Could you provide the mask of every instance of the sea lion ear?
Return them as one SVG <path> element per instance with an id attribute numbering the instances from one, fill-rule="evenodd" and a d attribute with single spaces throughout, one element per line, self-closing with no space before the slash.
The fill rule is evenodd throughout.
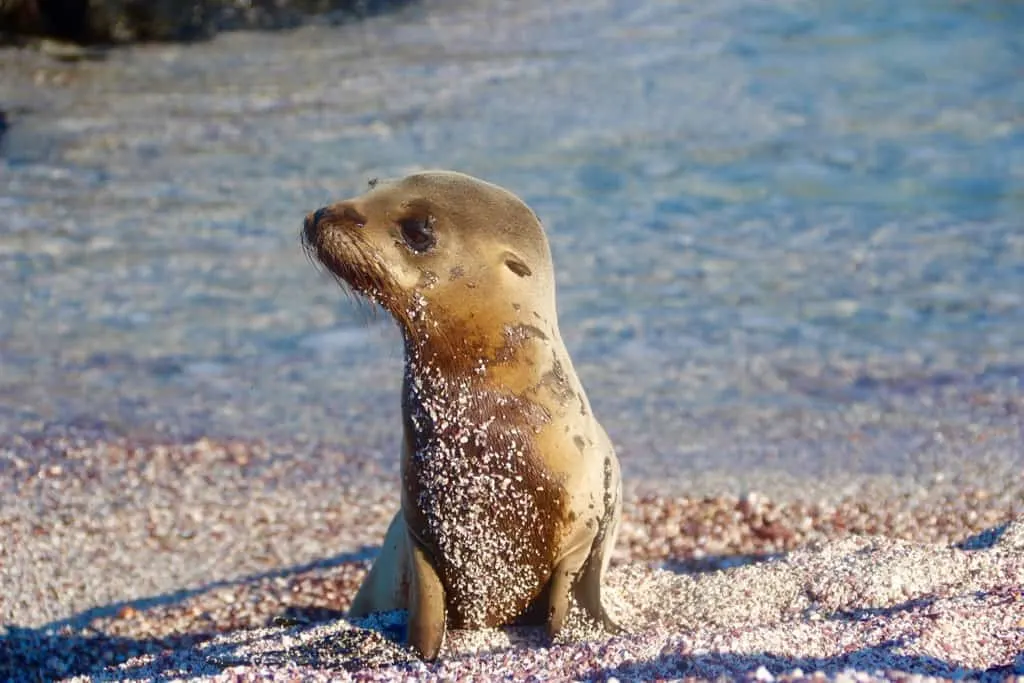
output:
<path id="1" fill-rule="evenodd" d="M 503 256 L 505 266 L 515 274 L 520 277 L 528 277 L 532 275 L 532 271 L 523 260 L 517 255 L 509 251 L 506 251 Z"/>

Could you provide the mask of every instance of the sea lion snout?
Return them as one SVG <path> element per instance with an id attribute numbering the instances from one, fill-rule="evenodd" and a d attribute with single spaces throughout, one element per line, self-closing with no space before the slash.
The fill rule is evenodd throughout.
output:
<path id="1" fill-rule="evenodd" d="M 367 219 L 347 201 L 336 204 L 319 208 L 306 215 L 304 223 L 304 236 L 307 244 L 315 244 L 320 233 L 325 227 L 337 225 L 343 227 L 363 227 Z"/>
<path id="2" fill-rule="evenodd" d="M 304 236 L 305 240 L 308 244 L 312 244 L 316 242 L 316 237 L 319 231 L 320 224 L 327 210 L 326 206 L 320 208 L 307 214 L 304 221 Z"/>

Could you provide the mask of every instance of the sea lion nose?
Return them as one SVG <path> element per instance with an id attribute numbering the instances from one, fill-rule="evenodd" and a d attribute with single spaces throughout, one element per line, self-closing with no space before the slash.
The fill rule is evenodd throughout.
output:
<path id="1" fill-rule="evenodd" d="M 328 212 L 329 211 L 327 207 L 322 207 L 315 211 L 312 215 L 312 223 L 314 229 L 318 228 L 320 223 Z"/>
<path id="2" fill-rule="evenodd" d="M 304 232 L 306 241 L 310 243 L 314 243 L 319 230 L 319 226 L 325 215 L 328 211 L 327 207 L 322 207 L 306 215 L 304 223 Z"/>
<path id="3" fill-rule="evenodd" d="M 315 243 L 317 237 L 325 227 L 336 226 L 346 228 L 363 228 L 368 219 L 353 206 L 347 203 L 340 203 L 322 207 L 306 215 L 304 223 L 304 235 L 307 242 L 311 244 Z"/>

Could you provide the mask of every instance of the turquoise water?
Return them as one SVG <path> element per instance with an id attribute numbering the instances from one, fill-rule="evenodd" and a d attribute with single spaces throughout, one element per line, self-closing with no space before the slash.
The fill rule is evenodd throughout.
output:
<path id="1" fill-rule="evenodd" d="M 324 441 L 373 459 L 394 460 L 401 356 L 397 335 L 384 315 L 355 305 L 307 262 L 297 239 L 304 212 L 362 190 L 367 180 L 427 167 L 455 168 L 507 186 L 538 210 L 549 231 L 557 267 L 562 331 L 596 409 L 617 443 L 628 475 L 657 478 L 664 470 L 779 470 L 799 476 L 890 473 L 920 478 L 976 459 L 1020 464 L 1024 456 L 1024 6 L 1015 2 L 706 2 L 517 2 L 428 2 L 358 24 L 274 33 L 225 33 L 207 45 L 139 47 L 112 52 L 105 61 L 63 65 L 26 53 L 0 52 L 0 103 L 15 113 L 0 158 L 0 431 L 16 435 L 72 424 L 119 433 L 211 434 Z"/>

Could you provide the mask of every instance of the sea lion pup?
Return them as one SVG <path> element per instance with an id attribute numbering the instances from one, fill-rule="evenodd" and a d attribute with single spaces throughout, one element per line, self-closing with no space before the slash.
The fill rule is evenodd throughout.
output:
<path id="1" fill-rule="evenodd" d="M 522 616 L 545 619 L 552 638 L 562 630 L 573 599 L 606 630 L 618 631 L 602 603 L 602 584 L 618 529 L 621 510 L 620 470 L 611 442 L 593 414 L 561 338 L 557 324 L 554 273 L 548 244 L 539 219 L 520 199 L 500 187 L 454 172 L 427 172 L 373 185 L 364 195 L 322 208 L 306 216 L 302 239 L 312 255 L 352 289 L 388 310 L 401 328 L 405 347 L 401 507 L 387 531 L 382 551 L 354 599 L 349 617 L 399 609 L 409 610 L 407 641 L 425 659 L 435 659 L 442 647 L 447 623 L 456 628 L 496 627 Z"/>

